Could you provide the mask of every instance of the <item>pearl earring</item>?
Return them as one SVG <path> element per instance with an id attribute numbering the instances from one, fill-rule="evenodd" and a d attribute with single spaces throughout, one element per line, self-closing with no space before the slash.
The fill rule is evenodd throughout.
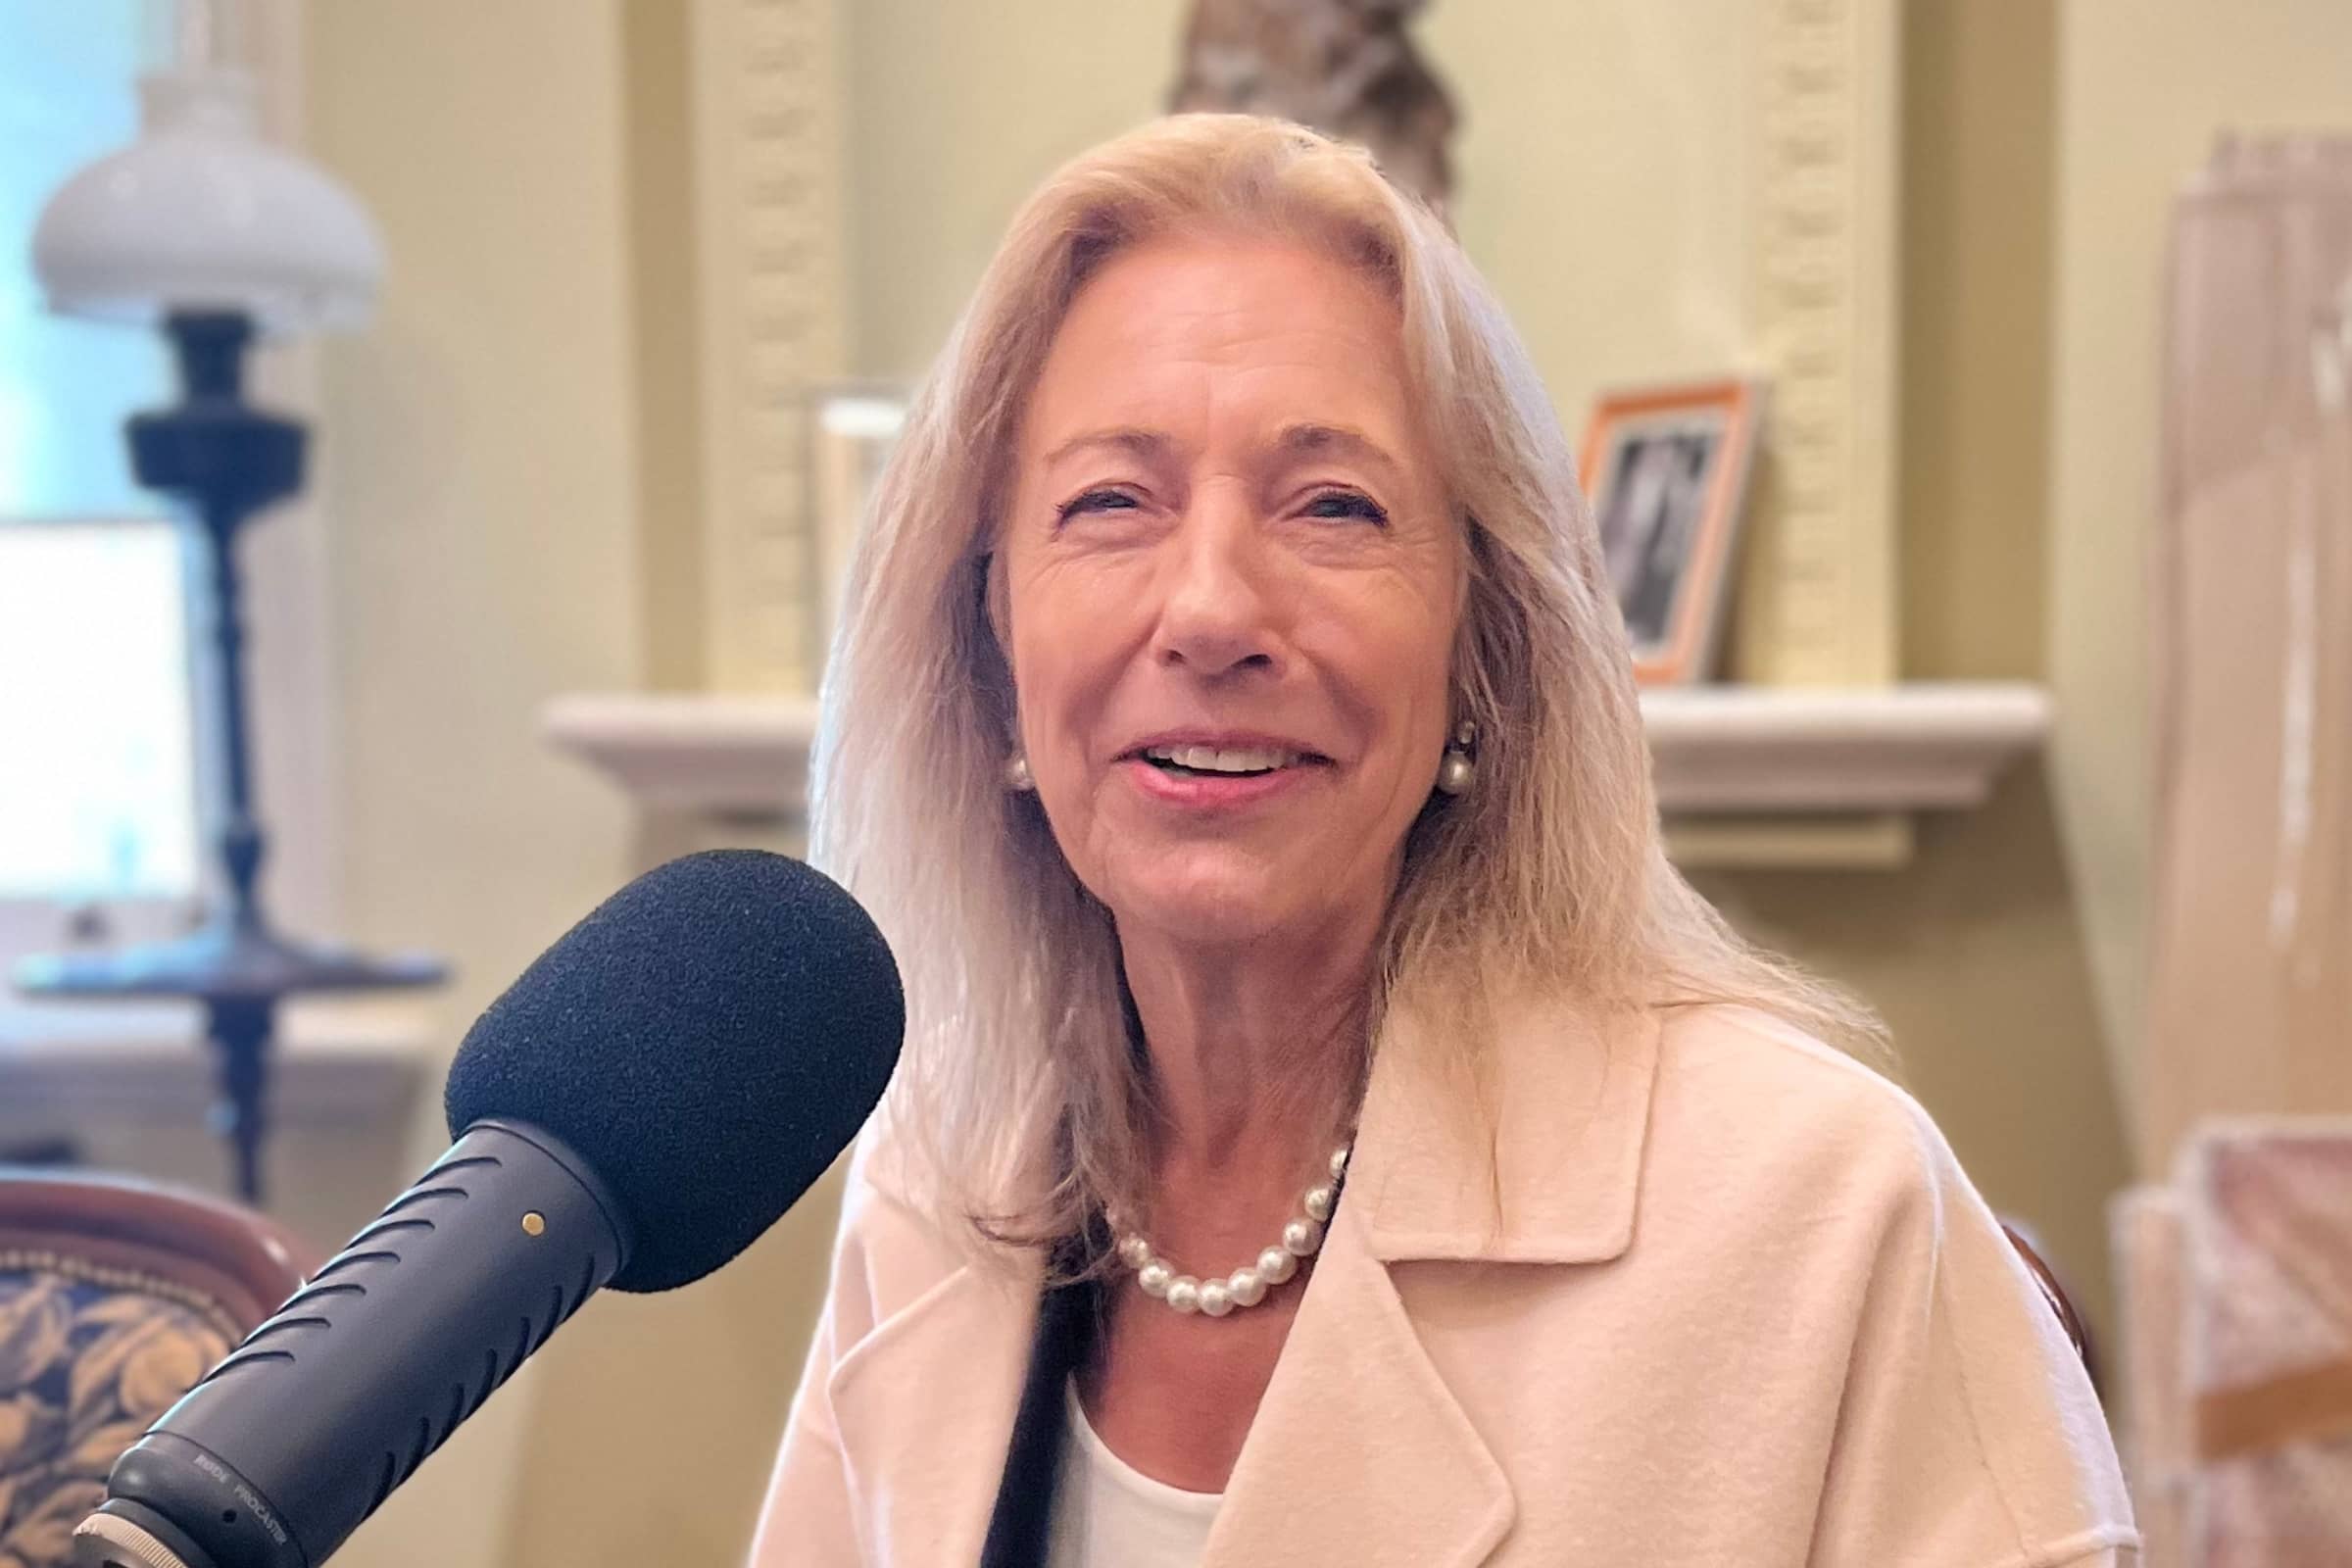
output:
<path id="1" fill-rule="evenodd" d="M 1023 751 L 1015 750 L 1005 765 L 1004 773 L 1006 787 L 1013 792 L 1028 792 L 1034 790 L 1035 784 L 1030 765 Z"/>
<path id="2" fill-rule="evenodd" d="M 1476 770 L 1472 750 L 1476 739 L 1476 725 L 1466 719 L 1457 726 L 1446 749 L 1436 780 L 1436 789 L 1449 796 L 1460 796 L 1470 789 L 1475 780 Z"/>

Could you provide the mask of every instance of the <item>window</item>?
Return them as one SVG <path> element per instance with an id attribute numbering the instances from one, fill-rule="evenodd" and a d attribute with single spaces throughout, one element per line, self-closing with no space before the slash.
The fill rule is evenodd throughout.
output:
<path id="1" fill-rule="evenodd" d="M 141 0 L 0 0 L 0 517 L 150 514 L 154 505 L 130 479 L 120 424 L 127 412 L 168 401 L 168 368 L 160 342 L 145 334 L 54 317 L 43 312 L 30 269 L 30 241 L 39 212 L 49 195 L 75 170 L 133 139 L 139 126 L 134 81 L 144 67 L 146 8 Z"/>
<path id="2" fill-rule="evenodd" d="M 0 728 L 18 764 L 0 768 L 0 898 L 185 897 L 194 888 L 196 857 L 180 540 L 169 526 L 36 522 L 0 528 Z"/>
<path id="3" fill-rule="evenodd" d="M 71 906 L 101 905 L 117 938 L 158 934 L 177 918 L 197 885 L 199 857 L 183 539 L 130 476 L 122 424 L 128 412 L 172 401 L 167 361 L 154 336 L 56 318 L 43 311 L 30 267 L 30 240 L 42 204 L 72 172 L 136 135 L 135 79 L 149 59 L 158 19 L 147 0 L 0 1 L 0 969 L 24 952 L 59 944 Z M 0 1017 L 14 999 L 0 986 Z"/>

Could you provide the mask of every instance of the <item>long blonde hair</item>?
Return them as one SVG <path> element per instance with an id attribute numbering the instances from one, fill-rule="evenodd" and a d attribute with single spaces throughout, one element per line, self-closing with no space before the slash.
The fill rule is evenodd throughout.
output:
<path id="1" fill-rule="evenodd" d="M 1847 1047 L 1875 1050 L 1876 1024 L 1846 998 L 1742 943 L 1665 860 L 1626 640 L 1565 438 L 1522 342 L 1455 241 L 1425 208 L 1387 182 L 1364 153 L 1278 120 L 1191 114 L 1159 121 L 1099 147 L 1058 171 L 1023 207 L 913 403 L 856 549 L 826 674 L 812 783 L 811 853 L 873 911 L 901 962 L 908 1002 L 906 1054 L 883 1112 L 895 1179 L 918 1200 L 972 1217 L 987 1234 L 1039 1240 L 1073 1234 L 1099 1204 L 1141 1208 L 1152 1141 L 1149 1069 L 1130 1033 L 1111 920 L 1064 862 L 1037 801 L 1004 787 L 1015 732 L 1012 684 L 988 612 L 989 560 L 1021 408 L 1070 300 L 1107 256 L 1158 233 L 1204 228 L 1278 235 L 1312 245 L 1372 276 L 1397 304 L 1408 369 L 1469 543 L 1471 580 L 1453 675 L 1458 709 L 1479 730 L 1477 788 L 1421 814 L 1387 921 L 1372 1013 L 1410 1001 L 1473 1007 L 1497 985 L 1537 985 L 1607 1007 L 1743 1002 Z M 1474 1054 L 1484 1031 L 1448 1030 Z"/>

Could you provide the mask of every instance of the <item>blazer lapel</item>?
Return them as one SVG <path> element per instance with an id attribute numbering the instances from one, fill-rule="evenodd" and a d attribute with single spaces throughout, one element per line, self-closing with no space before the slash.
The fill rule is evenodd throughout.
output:
<path id="1" fill-rule="evenodd" d="M 1660 1034 L 1659 1016 L 1647 1010 L 1593 1017 L 1562 1004 L 1497 1003 L 1496 1043 L 1490 1058 L 1492 1125 L 1451 1111 L 1461 1097 L 1433 1050 L 1433 1031 L 1404 1016 L 1394 1018 L 1373 1070 L 1344 1201 L 1363 1214 L 1374 1255 L 1386 1262 L 1436 1260 L 1582 1265 L 1621 1257 L 1633 1241 Z"/>
<path id="2" fill-rule="evenodd" d="M 1233 1476 L 1210 1542 L 1203 1568 L 1369 1562 L 1467 1568 L 1486 1560 L 1511 1530 L 1517 1505 L 1506 1474 L 1446 1386 L 1414 1330 L 1391 1268 L 1428 1261 L 1553 1265 L 1601 1263 L 1622 1255 L 1632 1242 L 1657 1053 L 1658 1019 L 1647 1012 L 1598 1018 L 1543 1003 L 1499 1005 L 1493 1062 L 1494 1124 L 1484 1129 L 1446 1112 L 1459 1095 L 1438 1063 L 1433 1030 L 1394 1014 L 1375 1061 L 1346 1194 Z"/>
<path id="3" fill-rule="evenodd" d="M 1204 1557 L 1203 1568 L 1303 1568 L 1334 1563 L 1412 1563 L 1418 1568 L 1469 1568 L 1487 1558 L 1510 1528 L 1516 1507 L 1505 1475 L 1419 1345 L 1386 1266 L 1371 1253 L 1363 1221 L 1343 1202 L 1229 1485 Z"/>
<path id="4" fill-rule="evenodd" d="M 872 1565 L 958 1565 L 979 1563 L 1028 1367 L 1040 1302 L 1040 1274 L 966 1264 L 879 1327 L 837 1364 L 829 1384 L 854 1507 L 860 1519 L 866 1559 Z"/>

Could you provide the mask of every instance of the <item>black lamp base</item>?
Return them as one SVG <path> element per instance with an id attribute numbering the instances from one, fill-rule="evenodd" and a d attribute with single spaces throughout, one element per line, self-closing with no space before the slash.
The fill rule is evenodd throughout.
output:
<path id="1" fill-rule="evenodd" d="M 240 1197 L 260 1200 L 269 1050 L 278 1002 L 299 994 L 367 992 L 431 986 L 446 977 L 440 960 L 417 954 L 372 958 L 337 945 L 303 942 L 276 934 L 263 910 L 258 884 L 267 843 L 254 809 L 245 692 L 242 588 L 235 545 L 242 526 L 257 513 L 299 490 L 305 441 L 300 424 L 250 407 L 243 398 L 242 371 L 253 326 L 242 315 L 211 312 L 174 314 L 167 322 L 181 371 L 183 401 L 173 409 L 133 416 L 128 434 L 138 479 L 184 504 L 207 549 L 216 686 L 214 710 L 222 729 L 222 824 L 214 850 L 225 881 L 223 906 L 204 927 L 179 939 L 112 952 L 26 959 L 13 976 L 18 990 L 28 997 L 90 1000 L 194 1000 L 205 1008 L 208 1035 L 219 1050 L 222 1097 L 214 1113 L 215 1128 L 231 1146 Z"/>
<path id="2" fill-rule="evenodd" d="M 219 920 L 182 938 L 105 953 L 28 958 L 20 963 L 14 977 L 18 992 L 30 998 L 68 1000 L 194 1000 L 204 1007 L 207 1036 L 218 1052 L 221 1095 L 211 1117 L 213 1131 L 229 1146 L 237 1194 L 249 1202 L 263 1199 L 262 1149 L 268 1129 L 267 1081 L 276 1006 L 281 1000 L 305 993 L 355 993 L 432 986 L 447 977 L 444 964 L 427 955 L 400 955 L 377 959 L 335 945 L 302 943 L 269 930 Z"/>

